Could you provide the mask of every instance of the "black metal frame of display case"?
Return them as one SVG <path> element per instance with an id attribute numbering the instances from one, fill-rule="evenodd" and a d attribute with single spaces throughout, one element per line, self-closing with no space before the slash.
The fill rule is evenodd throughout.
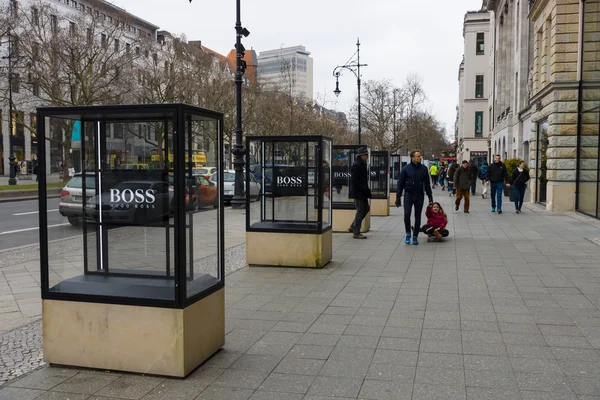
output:
<path id="1" fill-rule="evenodd" d="M 375 190 L 371 184 L 372 199 L 389 199 L 390 189 L 389 179 L 390 173 L 390 155 L 388 151 L 371 151 L 370 156 L 370 182 L 380 182 L 384 184 L 384 194 L 381 194 L 380 190 Z M 381 168 L 375 169 L 375 158 L 380 158 L 384 160 L 383 171 Z M 382 172 L 384 176 L 382 178 Z"/>
<path id="2" fill-rule="evenodd" d="M 366 147 L 370 154 L 370 149 L 364 145 L 334 145 L 332 149 L 332 153 L 335 153 L 335 150 L 349 150 L 353 151 L 349 164 L 349 169 L 354 162 L 356 158 L 356 150 Z M 339 209 L 344 210 L 355 209 L 355 205 L 353 201 L 342 202 L 338 202 L 332 201 L 332 209 Z M 332 178 L 331 180 L 333 184 L 334 178 L 333 174 L 336 174 L 333 170 L 334 159 L 332 159 Z M 349 189 L 350 183 L 350 176 L 348 176 L 346 181 Z M 370 177 L 370 167 L 368 162 L 367 164 L 368 172 Z M 370 178 L 369 180 L 369 188 L 370 186 Z"/>
<path id="3" fill-rule="evenodd" d="M 190 232 L 186 233 L 186 215 L 187 209 L 185 201 L 186 179 L 186 171 L 191 171 L 191 123 L 185 132 L 186 118 L 191 122 L 192 116 L 211 119 L 217 123 L 216 149 L 223 149 L 223 114 L 183 104 L 142 104 L 138 105 L 113 105 L 58 107 L 43 107 L 37 109 L 37 131 L 39 151 L 38 163 L 39 189 L 39 231 L 40 243 L 48 244 L 46 153 L 46 118 L 67 119 L 84 123 L 94 122 L 94 135 L 105 133 L 106 123 L 149 122 L 163 121 L 167 130 L 170 121 L 173 134 L 173 162 L 171 166 L 174 176 L 173 220 L 159 226 L 174 229 L 174 274 L 163 275 L 148 273 L 111 273 L 108 269 L 104 272 L 88 271 L 87 266 L 87 242 L 84 235 L 84 257 L 85 267 L 84 274 L 97 277 L 100 284 L 110 284 L 110 279 L 161 279 L 174 281 L 174 300 L 150 298 L 59 292 L 51 291 L 49 285 L 49 253 L 47 244 L 40 246 L 41 266 L 41 285 L 42 299 L 181 309 L 197 302 L 224 287 L 225 280 L 224 259 L 223 158 L 223 151 L 217 151 L 218 175 L 217 195 L 218 199 L 218 240 L 217 259 L 219 280 L 212 285 L 187 298 L 187 274 L 186 255 L 186 241 L 192 242 L 193 232 L 190 225 Z M 99 160 L 106 154 L 106 137 L 98 137 L 103 147 L 98 150 Z M 86 192 L 85 177 L 90 172 L 83 170 L 83 191 Z M 94 174 L 97 180 L 100 168 L 96 165 Z M 193 272 L 193 260 L 190 260 L 190 268 Z M 168 146 L 165 146 L 165 154 L 168 155 Z M 85 216 L 85 199 L 82 205 Z M 167 255 L 170 246 L 167 238 Z M 187 164 L 185 156 L 189 152 Z M 168 254 L 167 261 L 172 258 Z M 184 140 L 177 140 L 183 136 Z M 82 146 L 86 146 L 83 139 Z"/>
<path id="4" fill-rule="evenodd" d="M 246 136 L 246 169 L 245 174 L 246 194 L 246 232 L 267 232 L 313 234 L 321 234 L 332 229 L 331 218 L 331 208 L 327 209 L 330 214 L 328 226 L 323 226 L 323 194 L 326 189 L 323 174 L 318 166 L 323 166 L 323 150 L 325 141 L 330 142 L 330 153 L 333 149 L 332 139 L 325 136 L 310 135 L 306 136 Z M 265 191 L 266 186 L 264 179 L 260 182 L 261 222 L 259 227 L 251 223 L 250 181 L 250 175 L 253 174 L 251 161 L 250 146 L 251 142 L 272 143 L 295 143 L 306 144 L 306 160 L 309 161 L 309 143 L 317 143 L 317 150 L 314 160 L 315 178 L 312 196 L 308 191 L 308 173 L 310 168 L 307 164 L 304 178 L 307 183 L 305 196 L 306 198 L 307 216 L 310 209 L 316 209 L 318 214 L 316 223 L 307 220 L 303 221 L 276 220 L 263 222 L 263 204 L 266 198 L 276 198 L 272 192 L 273 182 L 269 193 Z M 271 157 L 273 164 L 270 168 L 275 168 L 275 145 Z M 330 166 L 329 193 L 331 193 L 331 164 Z M 308 204 L 311 197 L 315 200 L 312 207 Z M 275 216 L 275 201 L 272 201 L 273 207 L 272 215 Z M 264 157 L 260 158 L 264 163 Z"/>
<path id="5" fill-rule="evenodd" d="M 390 155 L 389 168 L 390 193 L 394 193 L 396 192 L 399 175 L 402 169 L 402 156 L 395 154 Z M 398 168 L 395 167 L 396 163 L 398 164 Z"/>

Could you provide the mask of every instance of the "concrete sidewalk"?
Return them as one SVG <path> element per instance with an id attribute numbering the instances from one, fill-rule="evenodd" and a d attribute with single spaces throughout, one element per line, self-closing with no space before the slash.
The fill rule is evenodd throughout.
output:
<path id="1" fill-rule="evenodd" d="M 343 398 L 354 399 L 600 399 L 600 245 L 599 222 L 576 214 L 549 213 L 535 205 L 526 205 L 523 214 L 515 215 L 513 206 L 505 203 L 503 215 L 489 213 L 489 200 L 473 197 L 470 215 L 455 211 L 447 192 L 433 191 L 449 215 L 451 235 L 445 243 L 427 243 L 423 237 L 419 246 L 403 244 L 404 228 L 400 209 L 393 208 L 391 217 L 373 218 L 368 240 L 356 241 L 347 234 L 334 234 L 334 261 L 321 270 L 278 268 L 243 268 L 226 278 L 227 343 L 222 350 L 185 380 L 46 366 L 0 387 L 0 399 L 308 399 Z"/>

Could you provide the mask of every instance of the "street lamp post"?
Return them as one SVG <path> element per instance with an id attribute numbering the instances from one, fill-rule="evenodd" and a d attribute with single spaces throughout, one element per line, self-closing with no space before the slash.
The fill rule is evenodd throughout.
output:
<path id="1" fill-rule="evenodd" d="M 361 144 L 361 81 L 361 77 L 360 68 L 369 65 L 367 64 L 360 64 L 360 42 L 358 38 L 356 43 L 357 49 L 356 56 L 357 54 L 357 60 L 355 64 L 351 62 L 348 64 L 337 66 L 333 71 L 333 75 L 336 79 L 336 87 L 334 93 L 337 97 L 342 92 L 339 88 L 339 77 L 341 74 L 341 70 L 346 69 L 350 70 L 354 74 L 357 79 L 358 103 L 358 144 Z"/>
<path id="2" fill-rule="evenodd" d="M 235 27 L 236 35 L 236 41 L 235 45 L 236 53 L 236 69 L 235 74 L 236 96 L 236 132 L 235 144 L 233 149 L 234 159 L 233 163 L 235 172 L 234 195 L 231 202 L 232 208 L 241 208 L 245 207 L 244 179 L 243 175 L 245 162 L 244 157 L 242 119 L 242 94 L 243 76 L 247 66 L 243 58 L 245 54 L 245 49 L 241 42 L 242 36 L 247 37 L 250 33 L 241 23 L 241 0 L 236 0 L 236 23 Z M 193 1 L 189 0 L 190 4 Z"/>
<path id="3" fill-rule="evenodd" d="M 8 39 L 8 55 L 2 58 L 8 60 L 8 82 L 9 104 L 8 130 L 9 140 L 9 178 L 8 185 L 17 185 L 16 174 L 16 166 L 13 146 L 12 142 L 13 130 L 13 112 L 12 87 L 13 83 L 12 78 L 12 36 L 10 28 L 7 33 Z"/>

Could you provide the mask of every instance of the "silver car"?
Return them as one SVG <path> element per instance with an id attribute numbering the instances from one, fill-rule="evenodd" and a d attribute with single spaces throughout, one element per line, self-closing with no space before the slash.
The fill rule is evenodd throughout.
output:
<path id="1" fill-rule="evenodd" d="M 234 195 L 235 174 L 235 170 L 224 170 L 223 173 L 224 187 L 223 185 L 224 199 L 225 202 L 230 202 Z M 256 180 L 253 174 L 250 174 L 250 200 L 254 200 L 258 201 L 260 196 L 261 190 L 261 185 Z M 217 183 L 217 177 L 216 173 L 212 175 L 211 180 L 216 186 Z M 246 188 L 246 184 L 244 179 L 244 192 Z"/>
<path id="2" fill-rule="evenodd" d="M 83 182 L 84 178 L 82 173 L 76 173 L 63 189 L 60 194 L 61 198 L 59 205 L 59 212 L 62 216 L 67 217 L 70 224 L 74 226 L 78 226 L 81 224 L 83 217 Z M 94 173 L 85 173 L 85 184 L 86 188 L 85 192 L 86 202 L 89 202 L 96 194 L 96 179 Z"/>

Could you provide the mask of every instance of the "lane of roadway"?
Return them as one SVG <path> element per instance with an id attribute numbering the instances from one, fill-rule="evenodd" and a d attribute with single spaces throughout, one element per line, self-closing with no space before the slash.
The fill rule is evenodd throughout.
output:
<path id="1" fill-rule="evenodd" d="M 39 212 L 37 200 L 27 201 L 0 203 L 0 250 L 39 243 Z M 53 240 L 75 236 L 81 233 L 79 228 L 73 227 L 69 224 L 67 218 L 61 216 L 58 210 L 58 205 L 61 199 L 57 198 L 47 200 L 49 235 Z"/>

